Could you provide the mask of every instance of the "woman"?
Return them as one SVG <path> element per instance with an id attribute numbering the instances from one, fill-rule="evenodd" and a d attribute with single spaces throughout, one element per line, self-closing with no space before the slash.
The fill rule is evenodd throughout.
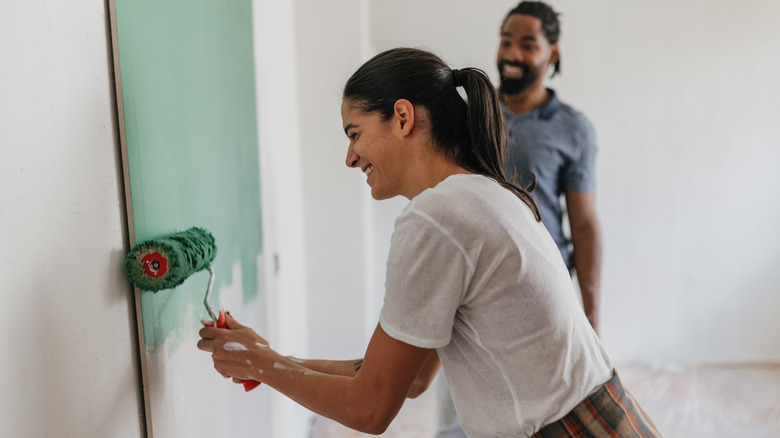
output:
<path id="1" fill-rule="evenodd" d="M 345 86 L 341 111 L 344 130 L 349 140 L 346 164 L 364 172 L 373 197 L 378 200 L 401 195 L 412 201 L 396 220 L 387 267 L 386 292 L 379 322 L 362 360 L 344 362 L 293 359 L 276 353 L 262 337 L 228 317 L 228 330 L 203 328 L 198 348 L 211 352 L 216 369 L 225 377 L 260 380 L 311 410 L 355 429 L 370 433 L 383 433 L 407 397 L 415 397 L 427 388 L 443 363 L 459 417 L 470 437 L 531 436 L 548 424 L 547 431 L 589 397 L 621 388 L 608 357 L 576 301 L 569 275 L 554 242 L 540 222 L 539 210 L 526 190 L 509 182 L 502 171 L 507 139 L 497 95 L 488 77 L 478 69 L 452 70 L 434 54 L 415 49 L 394 49 L 379 54 L 356 71 Z M 616 417 L 624 431 L 653 428 L 626 393 L 615 404 L 629 407 Z M 464 89 L 466 98 L 460 96 L 457 87 Z"/>

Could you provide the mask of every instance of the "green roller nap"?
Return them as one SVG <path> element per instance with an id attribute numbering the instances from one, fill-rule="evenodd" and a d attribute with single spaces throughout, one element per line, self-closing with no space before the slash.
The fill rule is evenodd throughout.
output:
<path id="1" fill-rule="evenodd" d="M 181 284 L 192 274 L 208 267 L 215 258 L 217 249 L 213 235 L 204 229 L 194 227 L 185 231 L 142 242 L 133 247 L 125 261 L 125 265 L 129 278 L 133 284 L 142 290 L 155 292 L 160 290 L 173 288 Z"/>

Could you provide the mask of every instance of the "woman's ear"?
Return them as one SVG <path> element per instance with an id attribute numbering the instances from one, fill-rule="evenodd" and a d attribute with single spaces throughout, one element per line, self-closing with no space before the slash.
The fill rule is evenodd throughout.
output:
<path id="1" fill-rule="evenodd" d="M 415 108 L 407 99 L 399 99 L 394 106 L 394 118 L 399 128 L 402 135 L 405 136 L 410 134 L 415 124 Z"/>

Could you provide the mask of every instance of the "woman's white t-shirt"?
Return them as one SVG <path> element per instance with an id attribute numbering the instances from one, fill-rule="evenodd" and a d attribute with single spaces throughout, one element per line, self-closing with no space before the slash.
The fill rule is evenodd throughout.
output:
<path id="1" fill-rule="evenodd" d="M 453 175 L 415 197 L 396 220 L 387 267 L 386 290 L 380 321 L 383 330 L 396 339 L 418 347 L 437 349 L 461 423 L 469 437 L 507 437 L 530 436 L 543 426 L 564 416 L 594 390 L 611 378 L 612 365 L 599 339 L 591 328 L 575 295 L 571 279 L 556 245 L 542 224 L 536 221 L 530 209 L 515 195 L 488 177 L 471 174 Z"/>

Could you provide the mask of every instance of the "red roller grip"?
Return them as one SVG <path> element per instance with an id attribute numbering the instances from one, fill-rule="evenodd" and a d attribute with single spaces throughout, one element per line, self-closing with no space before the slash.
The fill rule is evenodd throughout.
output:
<path id="1" fill-rule="evenodd" d="M 253 389 L 261 384 L 261 382 L 253 380 L 243 380 L 242 383 L 246 393 L 247 392 Z M 218 316 L 217 321 L 217 328 L 227 328 L 226 321 L 225 313 L 223 309 L 221 309 Z"/>

